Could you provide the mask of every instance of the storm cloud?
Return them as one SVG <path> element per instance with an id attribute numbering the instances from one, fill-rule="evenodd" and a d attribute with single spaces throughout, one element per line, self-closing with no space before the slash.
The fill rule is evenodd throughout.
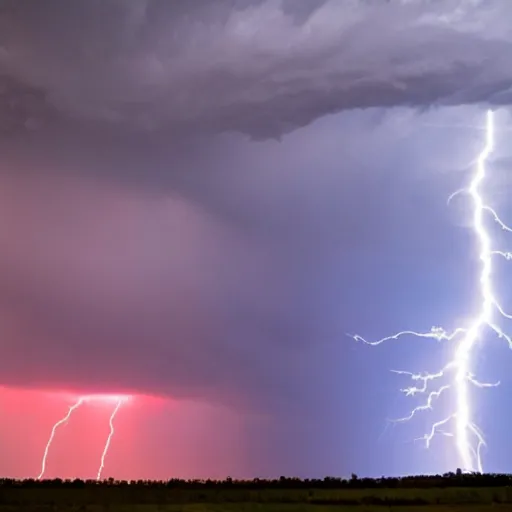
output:
<path id="1" fill-rule="evenodd" d="M 412 176 L 383 177 L 398 162 L 392 152 L 401 141 L 408 146 L 417 112 L 435 106 L 509 103 L 512 72 L 512 3 L 475 1 L 301 2 L 271 1 L 64 1 L 3 1 L 0 12 L 0 288 L 2 354 L 0 372 L 3 385 L 110 392 L 123 391 L 202 399 L 264 410 L 318 408 L 329 398 L 343 351 L 339 342 L 346 332 L 341 307 L 352 300 L 341 286 L 351 265 L 341 271 L 336 262 L 342 253 L 352 265 L 358 257 L 353 247 L 375 250 L 382 239 L 386 204 Z M 319 118 L 344 110 L 342 120 Z M 476 110 L 467 109 L 463 118 L 474 117 Z M 445 148 L 443 164 L 451 160 Z"/>
<path id="2" fill-rule="evenodd" d="M 63 0 L 18 2 L 6 0 L 0 13 L 0 54 L 2 117 L 2 133 L 40 129 L 44 126 L 86 126 L 93 131 L 99 129 L 173 134 L 239 131 L 261 139 L 279 137 L 326 114 L 354 108 L 405 106 L 424 107 L 478 103 L 506 105 L 511 101 L 512 31 L 508 22 L 512 9 L 508 2 L 487 2 L 482 0 L 414 1 L 397 0 L 340 2 L 333 0 L 301 2 L 243 0 L 197 1 L 184 4 L 162 0 L 67 2 Z"/>

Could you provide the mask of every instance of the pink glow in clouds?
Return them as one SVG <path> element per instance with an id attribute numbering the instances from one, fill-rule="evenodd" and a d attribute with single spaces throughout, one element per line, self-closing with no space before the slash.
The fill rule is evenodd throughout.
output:
<path id="1" fill-rule="evenodd" d="M 244 464 L 243 419 L 232 410 L 195 401 L 164 399 L 143 395 L 82 395 L 0 387 L 0 477 L 36 478 L 41 471 L 42 456 L 54 425 L 66 416 L 70 408 L 82 399 L 81 404 L 73 410 L 70 419 L 57 428 L 49 450 L 43 478 L 70 478 L 97 479 L 104 450 L 108 448 L 100 478 L 133 479 L 203 478 L 223 478 L 227 476 L 245 476 Z M 117 408 L 117 413 L 112 422 L 115 432 L 108 447 L 107 441 L 112 432 L 111 419 Z"/>

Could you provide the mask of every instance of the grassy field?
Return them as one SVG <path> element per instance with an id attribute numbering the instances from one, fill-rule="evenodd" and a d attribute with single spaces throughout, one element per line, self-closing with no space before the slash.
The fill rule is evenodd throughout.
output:
<path id="1" fill-rule="evenodd" d="M 146 512 L 332 512 L 336 511 L 355 512 L 431 512 L 503 512 L 512 510 L 510 505 L 504 504 L 448 505 L 402 506 L 339 505 L 334 504 L 326 505 L 316 505 L 304 503 L 287 504 L 267 503 L 190 503 L 188 504 L 146 504 L 142 505 L 138 504 L 128 505 L 113 504 L 73 505 L 56 504 L 10 505 L 0 506 L 0 512 Z"/>
<path id="2" fill-rule="evenodd" d="M 182 480 L 155 481 L 141 480 L 128 482 L 111 479 L 100 482 L 93 480 L 26 480 L 0 479 L 0 512 L 262 512 L 325 512 L 339 510 L 365 512 L 379 511 L 424 512 L 472 511 L 479 512 L 512 510 L 512 475 L 467 473 L 457 470 L 457 473 L 379 478 L 358 478 L 355 474 L 348 479 L 330 477 L 304 480 L 282 477 L 272 480 L 233 480 L 229 477 L 224 481 Z"/>
<path id="3" fill-rule="evenodd" d="M 0 489 L 0 512 L 130 512 L 278 512 L 312 512 L 341 510 L 362 512 L 379 510 L 408 512 L 433 510 L 437 512 L 470 510 L 474 512 L 512 510 L 512 487 L 459 488 L 393 489 L 227 489 L 139 489 L 98 487 L 78 489 L 68 488 L 18 488 Z"/>

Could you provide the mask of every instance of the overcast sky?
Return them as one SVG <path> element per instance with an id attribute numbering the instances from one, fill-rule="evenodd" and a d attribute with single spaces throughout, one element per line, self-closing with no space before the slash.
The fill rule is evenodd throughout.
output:
<path id="1" fill-rule="evenodd" d="M 506 219 L 510 187 L 509 104 L 512 100 L 512 4 L 507 1 L 349 0 L 229 0 L 173 2 L 167 0 L 3 1 L 0 7 L 0 381 L 0 474 L 34 477 L 52 423 L 67 413 L 71 393 L 128 393 L 136 398 L 121 409 L 107 473 L 115 477 L 308 476 L 446 471 L 458 462 L 446 438 L 437 440 L 429 454 L 416 442 L 445 406 L 408 425 L 386 427 L 388 418 L 404 415 L 411 403 L 398 393 L 407 383 L 389 369 L 434 369 L 447 348 L 431 342 L 408 340 L 373 348 L 354 343 L 347 332 L 377 338 L 402 329 L 429 329 L 433 325 L 456 326 L 477 308 L 477 255 L 469 224 L 469 203 L 461 196 L 447 206 L 448 195 L 467 183 L 484 140 L 485 108 L 496 108 L 499 135 L 486 192 Z M 93 477 L 111 412 L 105 403 L 84 407 L 61 435 L 49 463 L 49 475 Z M 501 445 L 511 424 L 486 421 L 507 394 L 506 348 L 494 341 L 490 352 L 479 352 L 479 365 L 487 377 L 494 365 L 503 387 L 478 396 L 477 413 L 489 435 L 488 469 L 507 470 L 512 450 Z M 506 266 L 499 261 L 499 291 L 506 293 Z"/>

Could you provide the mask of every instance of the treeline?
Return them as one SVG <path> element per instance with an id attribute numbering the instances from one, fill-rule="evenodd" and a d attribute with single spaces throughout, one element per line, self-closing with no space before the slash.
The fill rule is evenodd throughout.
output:
<path id="1" fill-rule="evenodd" d="M 496 474 L 466 473 L 459 470 L 454 473 L 450 472 L 442 475 L 424 475 L 397 477 L 361 478 L 354 474 L 349 478 L 327 477 L 320 479 L 304 479 L 282 476 L 277 479 L 268 479 L 236 480 L 229 477 L 223 480 L 192 480 L 174 479 L 157 481 L 153 480 L 135 480 L 127 481 L 110 478 L 105 480 L 60 479 L 60 478 L 43 480 L 29 479 L 22 480 L 5 478 L 0 479 L 0 488 L 100 488 L 109 488 L 170 489 L 244 489 L 248 490 L 275 489 L 377 489 L 414 488 L 483 487 L 501 487 L 512 486 L 512 475 L 506 474 Z"/>

